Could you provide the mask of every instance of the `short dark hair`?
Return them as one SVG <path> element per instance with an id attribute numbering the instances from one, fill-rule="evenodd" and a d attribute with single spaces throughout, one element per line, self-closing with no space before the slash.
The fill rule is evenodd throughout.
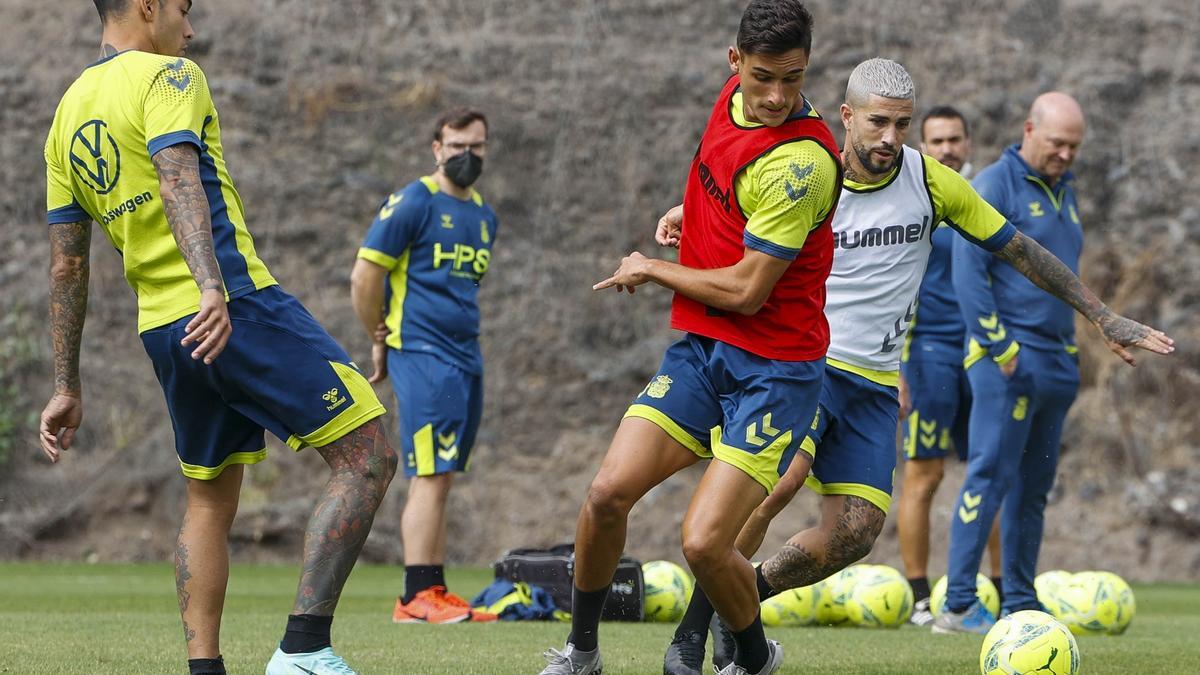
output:
<path id="1" fill-rule="evenodd" d="M 488 129 L 488 122 L 486 117 L 481 111 L 465 107 L 459 107 L 443 113 L 436 121 L 433 135 L 433 139 L 438 142 L 442 141 L 443 129 L 447 127 L 454 130 L 462 129 L 476 121 L 481 121 L 485 128 L 485 134 Z"/>
<path id="2" fill-rule="evenodd" d="M 109 18 L 123 15 L 128 8 L 129 0 L 93 0 L 101 19 L 102 23 L 107 23 Z M 163 5 L 164 0 L 158 0 L 160 9 Z"/>
<path id="3" fill-rule="evenodd" d="M 810 13 L 799 0 L 752 0 L 742 16 L 737 37 L 737 49 L 744 54 L 781 54 L 796 49 L 803 49 L 807 54 L 811 49 L 813 21 Z"/>
<path id="4" fill-rule="evenodd" d="M 960 111 L 953 107 L 948 105 L 940 105 L 934 107 L 927 112 L 922 119 L 921 126 L 922 139 L 924 136 L 925 123 L 931 119 L 958 119 L 962 124 L 965 138 L 970 138 L 970 133 L 969 124 L 966 118 Z"/>

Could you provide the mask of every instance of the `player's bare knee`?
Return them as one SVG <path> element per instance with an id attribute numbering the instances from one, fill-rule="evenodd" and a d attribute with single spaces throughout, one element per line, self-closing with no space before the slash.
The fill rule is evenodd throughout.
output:
<path id="1" fill-rule="evenodd" d="M 904 490 L 921 501 L 931 502 L 944 476 L 943 462 L 930 460 L 910 460 L 904 479 Z"/>
<path id="2" fill-rule="evenodd" d="M 683 553 L 692 570 L 705 570 L 710 569 L 720 562 L 729 552 L 729 547 L 716 539 L 710 531 L 697 528 L 684 531 L 682 545 Z"/>
<path id="3" fill-rule="evenodd" d="M 605 478 L 601 476 L 597 476 L 590 486 L 584 506 L 593 519 L 602 525 L 614 524 L 622 521 L 626 518 L 636 499 L 627 494 L 617 482 Z"/>

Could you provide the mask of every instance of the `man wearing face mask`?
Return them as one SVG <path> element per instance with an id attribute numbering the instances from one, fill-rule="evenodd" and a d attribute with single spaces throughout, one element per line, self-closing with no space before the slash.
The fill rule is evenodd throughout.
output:
<path id="1" fill-rule="evenodd" d="M 403 452 L 402 465 L 411 482 L 401 521 L 405 563 L 405 590 L 396 603 L 392 621 L 399 623 L 448 623 L 495 620 L 495 615 L 472 611 L 465 600 L 447 590 L 444 574 L 446 527 L 445 505 L 455 472 L 466 471 L 482 413 L 482 357 L 479 345 L 478 286 L 487 271 L 498 222 L 493 210 L 471 186 L 481 175 L 489 130 L 485 115 L 472 109 L 455 109 L 437 119 L 431 147 L 438 169 L 388 197 L 382 204 L 361 248 L 352 275 L 353 305 L 373 343 L 371 383 L 391 377 L 400 413 L 399 434 Z"/>

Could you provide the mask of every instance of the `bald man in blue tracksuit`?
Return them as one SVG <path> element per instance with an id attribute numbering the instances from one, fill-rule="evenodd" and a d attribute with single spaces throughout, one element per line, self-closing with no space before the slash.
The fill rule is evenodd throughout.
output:
<path id="1" fill-rule="evenodd" d="M 1025 609 L 1040 609 L 1033 584 L 1043 529 L 1043 514 L 1056 471 L 1064 419 L 1075 398 L 1079 383 L 1072 307 L 1037 287 L 1016 269 L 996 257 L 955 242 L 953 278 L 968 331 L 965 363 L 974 401 L 970 415 L 967 474 L 952 517 L 949 557 L 949 584 L 944 615 L 934 625 L 934 632 L 985 632 L 996 619 L 975 600 L 976 577 L 993 518 L 1001 508 L 1004 599 L 1001 615 Z M 1076 102 L 1065 94 L 1050 93 L 1036 100 L 1021 144 L 1008 147 L 997 162 L 981 171 L 973 183 L 978 192 L 1024 234 L 1039 242 L 1077 274 L 1083 239 L 1070 167 L 1083 134 L 1083 115 Z"/>

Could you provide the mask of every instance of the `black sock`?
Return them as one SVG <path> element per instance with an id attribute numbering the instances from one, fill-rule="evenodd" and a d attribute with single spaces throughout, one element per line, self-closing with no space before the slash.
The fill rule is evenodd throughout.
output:
<path id="1" fill-rule="evenodd" d="M 189 675 L 226 675 L 226 671 L 221 655 L 214 659 L 197 658 L 199 659 L 188 659 Z"/>
<path id="2" fill-rule="evenodd" d="M 280 644 L 280 649 L 286 654 L 308 653 L 315 652 L 331 646 L 330 632 L 333 616 L 301 615 L 289 615 L 284 637 Z"/>
<path id="3" fill-rule="evenodd" d="M 737 647 L 736 663 L 750 673 L 757 673 L 761 671 L 769 659 L 769 652 L 760 615 L 756 615 L 754 621 L 746 628 L 741 631 L 732 633 Z"/>
<path id="4" fill-rule="evenodd" d="M 408 604 L 416 594 L 429 588 L 438 585 L 445 586 L 444 565 L 414 565 L 405 567 L 405 593 L 402 599 L 403 603 Z"/>
<path id="5" fill-rule="evenodd" d="M 682 639 L 687 632 L 696 632 L 706 636 L 709 624 L 715 612 L 714 608 L 701 587 L 697 583 L 694 588 L 691 600 L 675 633 L 675 637 Z"/>
<path id="6" fill-rule="evenodd" d="M 760 602 L 776 595 L 782 592 L 773 588 L 765 578 L 761 565 L 756 568 L 756 584 Z"/>
<path id="7" fill-rule="evenodd" d="M 1002 577 L 991 577 L 991 580 L 997 591 L 998 599 L 1002 600 L 1003 592 L 1003 584 Z"/>
<path id="8" fill-rule="evenodd" d="M 914 602 L 929 598 L 931 595 L 930 585 L 927 577 L 922 577 L 918 578 L 913 578 L 908 580 L 913 591 L 914 597 Z"/>
<path id="9" fill-rule="evenodd" d="M 573 587 L 572 606 L 572 628 L 568 642 L 574 645 L 576 650 L 588 652 L 594 651 L 598 645 L 598 627 L 601 617 L 605 600 L 609 592 L 611 584 L 595 591 L 586 592 Z"/>

